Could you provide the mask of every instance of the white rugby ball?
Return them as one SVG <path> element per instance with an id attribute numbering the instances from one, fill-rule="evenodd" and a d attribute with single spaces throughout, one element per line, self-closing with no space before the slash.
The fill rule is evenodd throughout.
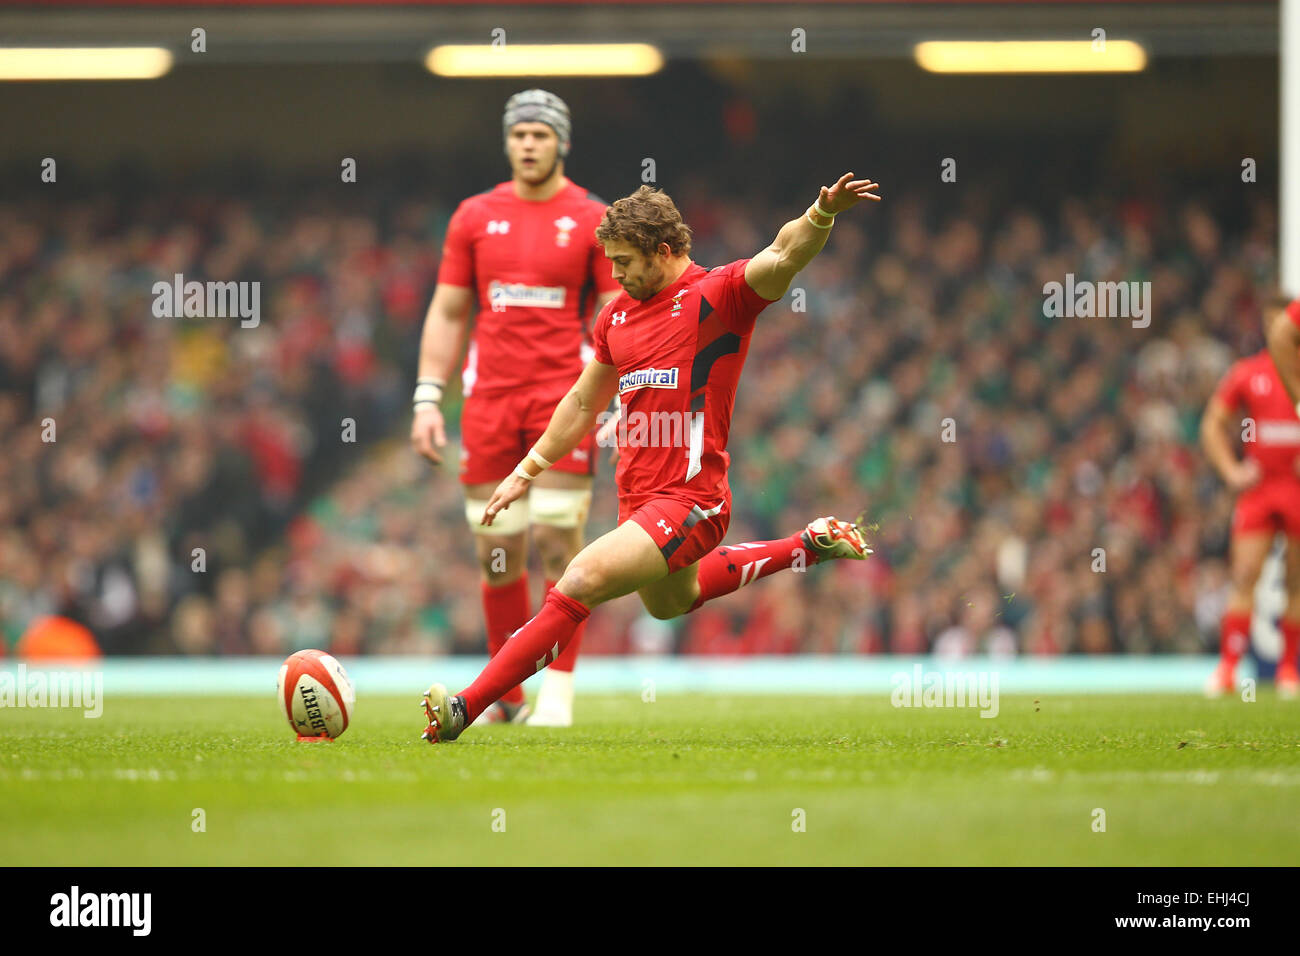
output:
<path id="1" fill-rule="evenodd" d="M 355 702 L 355 690 L 342 666 L 334 657 L 322 651 L 311 649 L 297 652 L 289 657 L 280 668 L 277 684 L 277 697 L 290 725 L 300 738 L 337 738 L 347 729 Z"/>

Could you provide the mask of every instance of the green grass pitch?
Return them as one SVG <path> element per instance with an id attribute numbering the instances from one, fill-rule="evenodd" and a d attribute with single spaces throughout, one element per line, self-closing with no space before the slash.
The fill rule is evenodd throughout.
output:
<path id="1" fill-rule="evenodd" d="M 895 709 L 885 697 L 663 696 L 649 704 L 637 696 L 579 696 L 579 725 L 567 731 L 508 726 L 469 728 L 458 742 L 433 746 L 422 742 L 418 698 L 362 698 L 349 731 L 335 743 L 297 744 L 270 698 L 110 698 L 97 721 L 72 710 L 0 710 L 0 858 L 12 865 L 429 864 L 1119 864 L 1300 864 L 1300 702 L 1281 702 L 1265 689 L 1255 703 L 1167 695 L 1002 697 L 999 716 L 986 720 L 975 709 Z"/>

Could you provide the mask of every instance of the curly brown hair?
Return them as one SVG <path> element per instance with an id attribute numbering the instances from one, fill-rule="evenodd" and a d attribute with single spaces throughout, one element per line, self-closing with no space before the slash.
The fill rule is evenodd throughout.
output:
<path id="1" fill-rule="evenodd" d="M 683 221 L 680 213 L 670 197 L 660 190 L 643 184 L 636 192 L 614 202 L 606 211 L 595 233 L 598 242 L 621 241 L 629 243 L 647 256 L 653 255 L 661 243 L 667 243 L 673 255 L 690 254 L 692 230 Z"/>

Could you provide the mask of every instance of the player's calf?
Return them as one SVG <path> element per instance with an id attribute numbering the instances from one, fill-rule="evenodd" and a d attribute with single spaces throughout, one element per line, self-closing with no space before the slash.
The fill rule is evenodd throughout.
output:
<path id="1" fill-rule="evenodd" d="M 737 590 L 776 572 L 837 559 L 863 559 L 872 553 L 861 528 L 855 523 L 829 516 L 816 519 L 799 532 L 785 539 L 720 546 L 699 560 L 697 567 L 698 595 L 685 611 L 694 610 L 709 600 Z M 672 610 L 671 595 L 657 595 L 662 601 L 649 602 L 643 589 L 642 596 L 652 614 Z"/>

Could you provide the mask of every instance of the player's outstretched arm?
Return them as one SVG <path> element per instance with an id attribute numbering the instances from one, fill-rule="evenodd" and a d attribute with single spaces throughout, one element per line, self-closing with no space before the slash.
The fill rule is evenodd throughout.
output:
<path id="1" fill-rule="evenodd" d="M 434 464 L 440 464 L 442 460 L 440 449 L 446 446 L 445 422 L 440 408 L 442 391 L 464 347 L 466 321 L 474 301 L 474 290 L 466 287 L 438 284 L 422 332 L 418 368 L 418 380 L 410 441 L 417 452 Z"/>
<path id="2" fill-rule="evenodd" d="M 1292 402 L 1297 405 L 1297 414 L 1300 414 L 1300 326 L 1293 321 L 1285 308 L 1275 310 L 1271 317 L 1267 330 L 1268 349 L 1273 362 Z"/>
<path id="3" fill-rule="evenodd" d="M 785 224 L 780 230 L 772 244 L 751 258 L 745 269 L 746 283 L 761 297 L 772 301 L 783 297 L 793 279 L 825 246 L 835 216 L 863 200 L 879 201 L 882 197 L 876 193 L 879 184 L 867 179 L 854 181 L 852 172 L 844 174 L 832 187 L 821 187 L 819 198 L 802 216 Z"/>
<path id="4" fill-rule="evenodd" d="M 1255 484 L 1259 477 L 1258 467 L 1254 461 L 1238 459 L 1229 436 L 1231 429 L 1231 409 L 1216 395 L 1210 398 L 1203 415 L 1200 430 L 1201 447 L 1210 463 L 1233 492 L 1239 492 Z"/>
<path id="5" fill-rule="evenodd" d="M 517 465 L 513 473 L 500 483 L 488 503 L 481 524 L 490 526 L 497 513 L 508 508 L 510 503 L 523 495 L 533 479 L 552 464 L 569 453 L 593 427 L 600 411 L 605 409 L 617 390 L 618 372 L 616 367 L 591 360 L 571 390 L 557 406 L 545 431 L 528 455 Z"/>

